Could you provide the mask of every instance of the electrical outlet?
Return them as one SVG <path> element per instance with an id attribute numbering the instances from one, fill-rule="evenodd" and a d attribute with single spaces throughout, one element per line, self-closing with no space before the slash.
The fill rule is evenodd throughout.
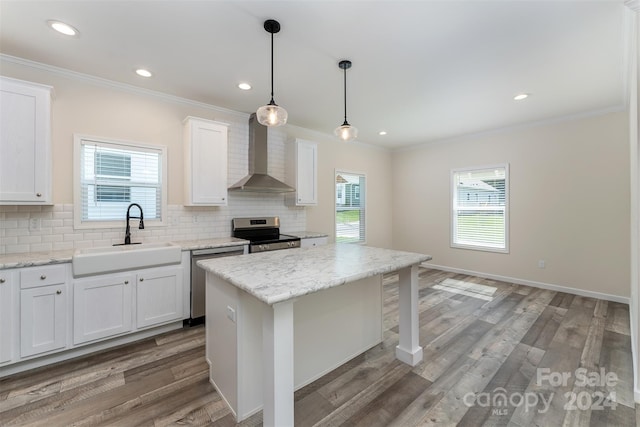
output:
<path id="1" fill-rule="evenodd" d="M 541 259 L 541 260 L 538 261 L 538 266 L 540 269 L 544 269 L 546 266 L 546 261 Z"/>
<path id="2" fill-rule="evenodd" d="M 40 231 L 41 229 L 41 219 L 39 218 L 30 218 L 29 221 L 29 231 Z"/>
<path id="3" fill-rule="evenodd" d="M 235 323 L 236 321 L 236 315 L 235 308 L 234 310 L 231 306 L 227 306 L 227 318 L 233 322 Z"/>

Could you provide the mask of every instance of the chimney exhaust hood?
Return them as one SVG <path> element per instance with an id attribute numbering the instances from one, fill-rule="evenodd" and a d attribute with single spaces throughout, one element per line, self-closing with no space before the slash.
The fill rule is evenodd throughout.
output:
<path id="1" fill-rule="evenodd" d="M 249 119 L 249 133 L 248 164 L 249 174 L 227 189 L 230 191 L 236 191 L 262 193 L 285 193 L 297 191 L 295 189 L 280 181 L 268 175 L 268 142 L 267 138 L 268 132 L 268 128 L 260 124 L 257 119 L 254 112 Z"/>

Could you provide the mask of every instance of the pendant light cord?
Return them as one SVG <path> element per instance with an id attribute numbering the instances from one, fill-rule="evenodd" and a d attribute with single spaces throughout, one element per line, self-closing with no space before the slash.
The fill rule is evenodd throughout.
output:
<path id="1" fill-rule="evenodd" d="M 271 99 L 270 104 L 275 104 L 274 97 L 274 34 L 272 31 L 271 36 Z"/>
<path id="2" fill-rule="evenodd" d="M 348 125 L 347 118 L 347 99 L 346 80 L 346 67 L 343 69 L 344 73 L 344 110 L 345 112 L 344 117 L 344 121 L 343 125 Z"/>

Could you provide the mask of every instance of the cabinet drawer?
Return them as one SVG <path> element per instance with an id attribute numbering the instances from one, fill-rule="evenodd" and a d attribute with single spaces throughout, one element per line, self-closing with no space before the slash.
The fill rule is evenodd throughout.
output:
<path id="1" fill-rule="evenodd" d="M 57 265 L 55 266 L 48 266 L 28 268 L 23 269 L 20 273 L 20 288 L 23 289 L 44 286 L 58 284 L 66 282 L 66 274 L 67 270 L 66 265 Z"/>

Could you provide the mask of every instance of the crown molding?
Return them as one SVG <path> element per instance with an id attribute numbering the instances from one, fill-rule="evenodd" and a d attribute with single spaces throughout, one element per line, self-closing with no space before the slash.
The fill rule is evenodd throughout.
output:
<path id="1" fill-rule="evenodd" d="M 3 61 L 56 74 L 74 80 L 87 82 L 99 86 L 145 96 L 156 98 L 161 100 L 189 106 L 211 110 L 216 112 L 239 117 L 248 121 L 249 114 L 229 109 L 164 93 L 106 79 L 42 63 L 4 54 L 0 54 L 0 61 Z"/>
<path id="2" fill-rule="evenodd" d="M 623 105 L 613 106 L 606 108 L 588 111 L 579 113 L 560 116 L 508 126 L 478 132 L 474 132 L 449 138 L 429 141 L 397 148 L 395 151 L 410 151 L 427 147 L 448 144 L 467 142 L 476 138 L 494 135 L 547 126 L 584 119 L 601 116 L 614 113 L 622 112 L 627 110 L 627 105 Z"/>
<path id="3" fill-rule="evenodd" d="M 636 12 L 640 12 L 640 0 L 625 0 L 624 2 L 625 6 L 626 6 Z"/>

